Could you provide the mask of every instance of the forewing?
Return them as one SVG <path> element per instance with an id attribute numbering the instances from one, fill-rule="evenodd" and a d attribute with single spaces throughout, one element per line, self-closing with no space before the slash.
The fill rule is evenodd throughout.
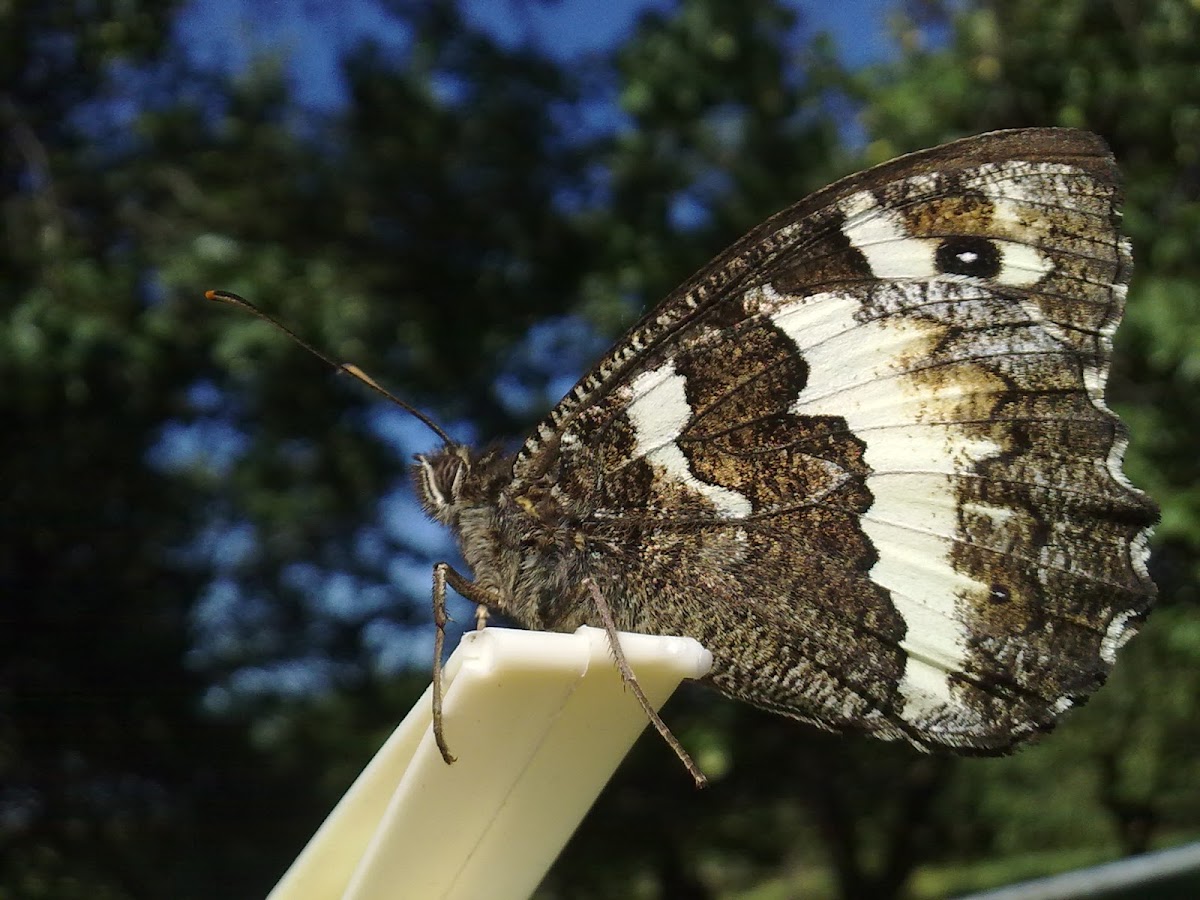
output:
<path id="1" fill-rule="evenodd" d="M 920 745 L 996 751 L 1051 723 L 1060 712 L 1096 688 L 1149 606 L 1154 589 L 1144 566 L 1155 506 L 1122 475 L 1125 431 L 1103 401 L 1113 336 L 1122 312 L 1130 261 L 1119 227 L 1119 190 L 1114 162 L 1099 138 L 1075 130 L 1037 129 L 983 135 L 900 159 L 838 183 L 765 222 L 645 317 L 548 417 L 517 458 L 516 486 L 549 475 L 592 555 L 623 628 L 694 635 L 714 653 L 713 683 L 731 695 L 828 727 L 905 737 Z"/>

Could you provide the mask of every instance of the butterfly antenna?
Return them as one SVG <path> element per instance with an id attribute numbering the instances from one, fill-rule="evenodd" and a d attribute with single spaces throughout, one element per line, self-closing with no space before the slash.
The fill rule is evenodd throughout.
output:
<path id="1" fill-rule="evenodd" d="M 409 403 L 392 394 L 354 364 L 337 362 L 304 340 L 290 328 L 263 311 L 246 299 L 231 292 L 219 290 L 210 290 L 205 292 L 205 297 L 210 300 L 229 304 L 240 308 L 265 321 L 288 336 L 295 343 L 337 371 L 345 372 L 397 406 L 408 412 L 434 432 L 445 444 L 455 443 L 443 429 L 427 415 Z"/>

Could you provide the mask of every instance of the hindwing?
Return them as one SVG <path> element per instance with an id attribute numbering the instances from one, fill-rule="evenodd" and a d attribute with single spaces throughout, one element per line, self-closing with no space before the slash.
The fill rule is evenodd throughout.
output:
<path id="1" fill-rule="evenodd" d="M 514 461 L 512 493 L 546 482 L 584 545 L 622 629 L 693 635 L 714 653 L 713 684 L 732 696 L 827 727 L 907 738 L 918 745 L 996 751 L 1041 728 L 1097 686 L 1149 607 L 1155 589 L 1146 572 L 1147 540 L 1157 510 L 1122 474 L 1126 432 L 1103 400 L 1114 333 L 1122 314 L 1131 261 L 1120 225 L 1118 171 L 1099 137 L 1067 129 L 1032 129 L 983 135 L 899 159 L 837 183 L 766 221 L 646 315 L 545 419 Z"/>

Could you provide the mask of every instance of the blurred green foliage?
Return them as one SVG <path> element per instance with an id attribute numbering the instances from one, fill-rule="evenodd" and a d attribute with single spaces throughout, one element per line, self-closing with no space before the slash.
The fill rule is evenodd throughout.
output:
<path id="1" fill-rule="evenodd" d="M 699 795 L 658 741 L 641 741 L 540 890 L 547 897 L 937 896 L 1179 841 L 1200 831 L 1200 614 L 1200 453 L 1200 7 L 1188 0 L 914 2 L 895 14 L 896 55 L 870 70 L 843 72 L 826 40 L 810 40 L 786 5 L 689 0 L 647 16 L 613 55 L 566 66 L 476 32 L 443 0 L 388 5 L 409 36 L 403 53 L 367 42 L 346 56 L 347 105 L 325 114 L 304 108 L 269 63 L 240 76 L 194 69 L 171 30 L 180 8 L 170 3 L 45 4 L 19 0 L 0 6 L 0 288 L 0 421 L 4 422 L 0 557 L 0 896 L 42 898 L 262 896 L 424 684 L 423 670 L 400 671 L 384 651 L 427 620 L 421 586 L 431 540 L 402 501 L 409 433 L 391 431 L 374 398 L 331 376 L 267 328 L 198 299 L 208 286 L 243 291 L 310 339 L 483 438 L 518 436 L 544 409 L 508 400 L 514 388 L 539 399 L 576 363 L 539 360 L 527 336 L 547 327 L 578 353 L 580 323 L 609 336 L 745 229 L 841 172 L 956 135 L 1007 126 L 1060 124 L 1093 128 L 1109 139 L 1125 170 L 1137 269 L 1110 392 L 1133 432 L 1128 470 L 1164 507 L 1153 560 L 1162 605 L 1124 655 L 1110 684 L 1049 740 L 1005 760 L 923 758 L 906 748 L 835 738 L 692 691 L 677 698 L 667 716 L 716 782 Z M 615 96 L 624 118 L 614 130 L 588 127 L 588 108 Z M 856 122 L 867 138 L 862 147 L 844 137 Z"/>

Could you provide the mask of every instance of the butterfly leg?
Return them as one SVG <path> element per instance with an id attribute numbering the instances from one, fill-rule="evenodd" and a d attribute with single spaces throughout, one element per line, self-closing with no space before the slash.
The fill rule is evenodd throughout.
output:
<path id="1" fill-rule="evenodd" d="M 434 565 L 432 598 L 435 629 L 435 640 L 432 679 L 432 716 L 435 741 L 446 764 L 452 764 L 456 759 L 450 752 L 444 735 L 443 716 L 443 682 L 442 661 L 445 639 L 445 626 L 450 621 L 446 609 L 446 590 L 447 584 L 465 598 L 477 604 L 476 618 L 479 622 L 479 609 L 484 610 L 483 616 L 486 621 L 486 610 L 489 605 L 500 605 L 499 598 L 458 573 L 445 562 L 440 562 Z"/>
<path id="2" fill-rule="evenodd" d="M 585 581 L 595 603 L 609 641 L 616 665 L 624 682 L 630 689 L 659 734 L 678 757 L 694 780 L 697 788 L 707 787 L 707 779 L 679 741 L 666 725 L 645 695 L 621 648 L 617 629 L 611 608 L 594 581 L 587 577 Z"/>

